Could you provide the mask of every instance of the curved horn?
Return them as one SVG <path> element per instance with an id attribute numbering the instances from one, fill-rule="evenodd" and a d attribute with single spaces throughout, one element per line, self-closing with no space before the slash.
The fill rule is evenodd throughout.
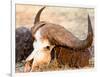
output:
<path id="1" fill-rule="evenodd" d="M 78 42 L 76 39 L 76 42 L 72 42 L 76 44 L 72 44 L 72 46 L 68 46 L 73 48 L 76 49 L 84 49 L 89 47 L 90 46 L 91 46 L 93 39 L 93 32 L 91 23 L 89 15 L 88 16 L 88 34 L 86 39 L 84 40 L 79 40 Z M 73 45 L 74 45 L 74 46 L 73 47 Z"/>
<path id="2" fill-rule="evenodd" d="M 91 46 L 93 39 L 93 31 L 90 18 L 88 14 L 88 34 L 86 40 L 83 40 L 83 47 L 85 48 L 89 48 L 87 47 Z"/>
<path id="3" fill-rule="evenodd" d="M 50 27 L 47 29 L 46 27 L 46 31 L 49 31 L 47 32 L 46 32 L 43 30 L 44 33 L 49 33 L 48 36 L 49 39 L 52 44 L 63 46 L 67 46 L 68 48 L 77 49 L 84 49 L 89 47 L 90 46 L 91 46 L 93 39 L 93 32 L 90 19 L 89 14 L 88 16 L 88 34 L 86 39 L 85 40 L 81 40 L 76 37 L 70 32 L 63 27 L 62 27 L 59 25 L 50 24 Z"/>
<path id="4" fill-rule="evenodd" d="M 88 34 L 86 39 L 84 40 L 80 40 L 79 44 L 76 43 L 76 47 L 75 45 L 74 48 L 84 49 L 90 47 L 92 43 L 93 39 L 93 32 L 91 22 L 89 15 L 88 16 Z"/>
<path id="5" fill-rule="evenodd" d="M 38 23 L 40 20 L 40 15 L 43 10 L 45 7 L 45 6 L 41 8 L 38 12 L 35 18 L 34 24 Z"/>

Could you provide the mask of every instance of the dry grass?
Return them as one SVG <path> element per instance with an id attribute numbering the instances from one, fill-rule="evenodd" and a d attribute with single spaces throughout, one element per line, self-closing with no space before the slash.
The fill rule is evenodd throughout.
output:
<path id="1" fill-rule="evenodd" d="M 70 68 L 67 64 L 65 65 L 59 65 L 56 59 L 51 62 L 48 66 L 44 66 L 43 68 L 38 68 L 40 69 L 35 70 L 35 72 L 39 72 L 52 71 L 57 71 L 68 70 L 81 69 L 87 69 L 95 67 L 94 66 L 94 58 L 91 58 L 89 64 L 90 62 L 89 66 L 87 66 L 83 68 Z M 16 73 L 19 73 L 24 72 L 24 60 L 23 62 L 17 63 L 16 66 Z"/>

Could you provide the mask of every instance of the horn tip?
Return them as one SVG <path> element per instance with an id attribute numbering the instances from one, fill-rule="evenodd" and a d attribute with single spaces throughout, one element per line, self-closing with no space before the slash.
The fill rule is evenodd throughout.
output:
<path id="1" fill-rule="evenodd" d="M 88 33 L 91 32 L 89 33 L 93 34 L 92 26 L 90 16 L 88 13 Z"/>

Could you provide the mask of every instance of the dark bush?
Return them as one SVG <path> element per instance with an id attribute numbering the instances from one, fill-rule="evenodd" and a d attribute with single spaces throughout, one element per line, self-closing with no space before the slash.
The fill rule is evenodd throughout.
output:
<path id="1" fill-rule="evenodd" d="M 33 49 L 33 41 L 31 32 L 28 28 L 22 27 L 18 28 L 16 30 L 16 37 L 15 35 L 16 43 L 16 53 L 15 54 L 16 58 L 16 62 L 20 62 L 21 60 L 25 60 L 29 55 L 32 51 Z"/>

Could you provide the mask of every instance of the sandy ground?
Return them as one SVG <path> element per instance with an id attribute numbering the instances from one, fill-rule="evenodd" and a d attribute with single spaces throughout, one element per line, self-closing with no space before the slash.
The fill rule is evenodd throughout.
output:
<path id="1" fill-rule="evenodd" d="M 61 7 L 46 7 L 42 13 L 41 16 L 41 21 L 47 21 L 52 23 L 59 24 L 62 26 L 63 26 L 68 30 L 74 34 L 74 35 L 80 39 L 85 39 L 87 35 L 87 30 L 88 30 L 87 28 L 88 24 L 87 20 L 87 16 L 89 13 L 92 22 L 92 26 L 94 30 L 94 9 L 80 8 Z M 24 26 L 30 29 L 30 28 L 35 25 L 33 24 L 35 16 L 38 11 L 41 7 L 42 7 L 44 6 L 40 6 L 26 5 L 16 5 L 16 28 Z M 16 72 L 23 72 L 23 62 L 21 63 L 17 63 L 16 66 Z M 93 59 L 91 59 L 92 61 L 92 65 L 93 63 Z M 90 51 L 93 52 L 95 51 Z"/>

